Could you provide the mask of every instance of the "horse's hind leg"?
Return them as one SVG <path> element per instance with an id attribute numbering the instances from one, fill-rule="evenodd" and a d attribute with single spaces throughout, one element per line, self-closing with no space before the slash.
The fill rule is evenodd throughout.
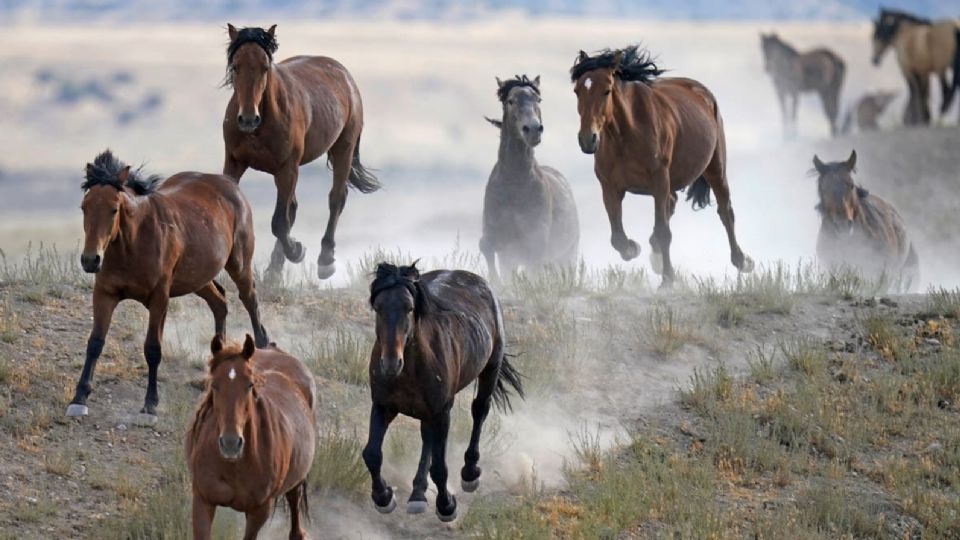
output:
<path id="1" fill-rule="evenodd" d="M 663 271 L 663 258 L 659 247 L 657 243 L 655 234 L 651 234 L 649 241 L 651 248 L 650 261 L 651 267 L 655 274 L 662 275 Z M 670 201 L 669 214 L 672 219 L 673 213 L 674 215 L 677 199 L 676 191 L 670 194 Z"/>
<path id="2" fill-rule="evenodd" d="M 269 518 L 273 507 L 273 499 L 268 499 L 268 502 L 251 512 L 246 512 L 246 524 L 244 536 L 244 540 L 256 540 L 260 530 Z"/>
<path id="3" fill-rule="evenodd" d="M 335 236 L 338 223 L 347 199 L 347 186 L 354 154 L 358 138 L 352 138 L 345 132 L 334 144 L 327 153 L 333 172 L 333 182 L 328 196 L 329 210 L 328 221 L 322 241 L 322 248 L 318 260 L 318 277 L 325 280 L 335 274 Z"/>
<path id="4" fill-rule="evenodd" d="M 487 365 L 478 377 L 477 392 L 471 406 L 473 425 L 469 444 L 464 456 L 465 463 L 461 471 L 461 487 L 466 492 L 474 492 L 479 486 L 482 471 L 478 464 L 480 458 L 479 447 L 482 428 L 491 406 L 492 397 L 498 380 L 503 357 L 503 349 L 502 340 L 498 340 L 494 346 L 494 350 Z"/>
<path id="5" fill-rule="evenodd" d="M 831 135 L 837 136 L 837 119 L 839 103 L 839 95 L 840 87 L 835 85 L 820 91 L 820 97 L 827 118 L 830 125 Z"/>
<path id="6" fill-rule="evenodd" d="M 298 167 L 299 159 L 291 159 L 286 165 L 275 173 L 274 178 L 277 191 L 277 200 L 271 224 L 272 232 L 277 239 L 277 244 L 274 249 L 267 272 L 275 275 L 282 271 L 285 258 L 297 264 L 303 260 L 305 253 L 304 247 L 289 234 L 295 222 L 298 205 L 295 192 L 299 173 Z"/>
<path id="7" fill-rule="evenodd" d="M 428 486 L 427 474 L 430 466 L 432 447 L 432 434 L 429 426 L 426 421 L 421 421 L 420 427 L 422 446 L 421 454 L 416 475 L 413 481 L 413 490 L 408 500 L 407 507 L 407 513 L 412 514 L 417 514 L 425 512 L 427 507 L 426 491 Z"/>
<path id="8" fill-rule="evenodd" d="M 717 200 L 718 214 L 727 234 L 731 255 L 731 262 L 739 271 L 747 273 L 753 270 L 754 264 L 751 258 L 744 253 L 738 243 L 735 233 L 735 217 L 731 202 L 730 192 L 725 167 L 725 147 L 722 138 L 716 149 L 712 160 L 703 175 L 710 186 Z"/>
<path id="9" fill-rule="evenodd" d="M 289 536 L 289 540 L 302 540 L 306 538 L 306 532 L 302 527 L 302 518 L 301 513 L 307 509 L 301 507 L 301 502 L 305 503 L 306 497 L 306 481 L 303 481 L 285 494 L 285 497 L 289 506 L 291 525 Z"/>
<path id="10" fill-rule="evenodd" d="M 215 323 L 215 334 L 225 341 L 225 324 L 228 311 L 228 307 L 225 295 L 225 291 L 221 285 L 215 281 L 211 281 L 195 293 L 206 301 L 213 314 Z"/>
<path id="11" fill-rule="evenodd" d="M 369 471 L 372 482 L 371 497 L 377 510 L 384 514 L 392 512 L 396 506 L 396 500 L 392 488 L 386 485 L 381 475 L 381 470 L 383 458 L 382 447 L 385 434 L 390 424 L 396 416 L 396 412 L 388 411 L 382 406 L 374 404 L 371 410 L 367 443 L 362 453 L 362 457 Z"/>
<path id="12" fill-rule="evenodd" d="M 457 518 L 457 503 L 455 497 L 449 492 L 447 487 L 448 471 L 446 463 L 446 447 L 450 424 L 450 410 L 446 409 L 437 415 L 432 421 L 430 426 L 432 435 L 432 452 L 430 470 L 431 477 L 438 491 L 436 501 L 437 515 L 442 522 L 451 522 Z"/>
<path id="13" fill-rule="evenodd" d="M 269 344 L 269 338 L 266 330 L 261 321 L 255 283 L 252 266 L 252 252 L 241 259 L 236 258 L 233 253 L 225 268 L 227 272 L 238 288 L 239 296 L 249 316 L 254 334 L 256 346 L 261 349 Z"/>
<path id="14" fill-rule="evenodd" d="M 74 397 L 68 406 L 66 413 L 68 417 L 86 416 L 88 414 L 87 399 L 92 390 L 92 381 L 98 359 L 102 351 L 114 311 L 118 302 L 117 298 L 104 292 L 96 287 L 93 293 L 93 327 L 87 342 L 85 361 L 78 384 L 77 384 Z"/>
<path id="15" fill-rule="evenodd" d="M 147 417 L 141 419 L 149 424 L 155 422 L 159 402 L 158 383 L 158 371 L 162 356 L 161 344 L 169 300 L 169 293 L 166 288 L 156 291 L 148 304 L 149 314 L 148 330 L 144 345 L 144 354 L 148 367 L 148 383 L 144 406 L 141 410 L 141 414 Z"/>

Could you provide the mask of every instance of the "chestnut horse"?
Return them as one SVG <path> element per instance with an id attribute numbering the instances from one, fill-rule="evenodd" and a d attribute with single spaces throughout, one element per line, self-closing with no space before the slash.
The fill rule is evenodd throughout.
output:
<path id="1" fill-rule="evenodd" d="M 140 302 L 150 311 L 144 350 L 148 371 L 148 384 L 141 421 L 155 422 L 158 403 L 157 374 L 162 355 L 161 346 L 169 299 L 194 293 L 204 299 L 213 313 L 216 335 L 224 337 L 227 308 L 224 288 L 214 280 L 224 268 L 237 286 L 241 300 L 249 314 L 258 346 L 266 346 L 269 340 L 260 318 L 253 275 L 254 231 L 250 206 L 234 179 L 226 176 L 193 172 L 178 173 L 161 183 L 157 176 L 145 178 L 117 159 L 108 149 L 86 166 L 86 180 L 81 186 L 85 193 L 82 203 L 85 240 L 80 262 L 85 271 L 96 274 L 92 295 L 93 327 L 87 343 L 85 363 L 73 399 L 67 409 L 67 416 L 88 415 L 87 399 L 92 389 L 92 379 L 115 308 L 120 301 L 130 299 Z"/>
<path id="2" fill-rule="evenodd" d="M 321 279 L 329 278 L 335 271 L 335 231 L 346 201 L 348 184 L 365 194 L 375 191 L 381 187 L 376 178 L 360 164 L 359 142 L 363 125 L 363 110 L 359 89 L 347 69 L 336 60 L 319 56 L 296 56 L 279 63 L 272 62 L 276 50 L 275 25 L 266 30 L 259 28 L 237 28 L 228 24 L 229 35 L 227 84 L 233 85 L 233 94 L 227 106 L 223 123 L 225 158 L 223 173 L 237 179 L 250 167 L 273 175 L 277 191 L 277 200 L 271 224 L 276 240 L 267 274 L 276 275 L 283 267 L 285 257 L 294 262 L 301 262 L 306 254 L 302 244 L 289 235 L 297 214 L 296 187 L 300 166 L 312 162 L 325 153 L 333 172 L 333 182 L 329 197 L 329 216 L 318 261 L 318 274 Z"/>
<path id="3" fill-rule="evenodd" d="M 457 517 L 457 501 L 447 488 L 446 446 L 455 395 L 476 379 L 477 391 L 471 407 L 473 427 L 461 474 L 461 488 L 471 493 L 479 487 L 481 470 L 478 466 L 481 429 L 493 401 L 502 411 L 510 408 L 508 385 L 522 398 L 523 392 L 521 377 L 504 355 L 505 336 L 500 306 L 490 287 L 480 276 L 462 270 L 438 270 L 421 275 L 415 266 L 396 266 L 382 262 L 370 287 L 370 304 L 376 313 L 376 339 L 371 352 L 369 370 L 372 405 L 368 440 L 362 454 L 372 479 L 372 499 L 378 511 L 388 514 L 396 508 L 396 496 L 381 476 L 383 439 L 390 424 L 400 413 L 420 420 L 422 451 L 407 508 L 408 513 L 421 513 L 427 509 L 426 493 L 428 468 L 437 490 L 436 511 L 440 521 L 449 522 Z"/>
<path id="4" fill-rule="evenodd" d="M 219 336 L 213 337 L 206 391 L 202 396 L 186 437 L 186 455 L 192 479 L 193 505 L 192 516 L 194 539 L 209 539 L 217 506 L 229 507 L 246 514 L 245 540 L 253 540 L 272 512 L 275 498 L 284 495 L 289 505 L 291 522 L 289 538 L 295 540 L 307 538 L 301 524 L 308 516 L 307 477 L 313 461 L 316 443 L 315 413 L 316 389 L 312 375 L 299 360 L 274 347 L 257 350 L 252 337 L 248 334 L 242 346 L 225 346 Z"/>
<path id="5" fill-rule="evenodd" d="M 885 289 L 898 288 L 903 292 L 912 292 L 919 284 L 919 264 L 918 257 L 901 217 L 894 207 L 855 183 L 851 175 L 855 171 L 857 156 L 854 150 L 846 162 L 825 163 L 814 155 L 814 172 L 818 178 L 819 202 L 817 208 L 822 220 L 817 243 L 817 257 L 826 268 L 851 267 L 861 271 L 867 278 L 879 280 Z"/>
<path id="6" fill-rule="evenodd" d="M 709 90 L 697 81 L 685 78 L 657 78 L 663 72 L 651 61 L 647 52 L 631 46 L 621 50 L 605 50 L 592 57 L 581 51 L 571 70 L 580 118 L 579 144 L 583 152 L 596 155 L 594 169 L 601 186 L 605 206 L 612 230 L 611 243 L 625 261 L 631 260 L 641 253 L 639 246 L 625 234 L 622 222 L 622 201 L 627 192 L 654 196 L 655 206 L 655 227 L 650 242 L 652 248 L 651 261 L 654 271 L 662 274 L 662 287 L 669 288 L 675 278 L 669 250 L 672 237 L 669 225 L 677 200 L 676 192 L 690 186 L 686 200 L 692 200 L 695 208 L 705 208 L 710 202 L 710 190 L 716 195 L 719 215 L 727 233 L 733 265 L 742 272 L 751 272 L 755 264 L 740 248 L 734 232 L 734 217 L 726 171 L 726 150 L 722 120 L 715 98 Z"/>

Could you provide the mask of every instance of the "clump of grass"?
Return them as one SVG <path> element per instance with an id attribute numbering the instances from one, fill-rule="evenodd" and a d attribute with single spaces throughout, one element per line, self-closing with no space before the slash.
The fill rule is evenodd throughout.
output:
<path id="1" fill-rule="evenodd" d="M 827 364 L 827 353 L 822 343 L 810 338 L 795 338 L 781 341 L 778 346 L 789 367 L 809 377 L 825 372 Z"/>
<path id="2" fill-rule="evenodd" d="M 588 474 L 592 475 L 601 474 L 604 460 L 604 454 L 601 444 L 599 428 L 595 430 L 591 431 L 585 422 L 580 424 L 577 430 L 569 434 L 570 443 L 573 449 L 577 470 L 581 470 Z"/>
<path id="3" fill-rule="evenodd" d="M 696 340 L 697 336 L 690 320 L 679 313 L 671 306 L 662 305 L 658 304 L 644 314 L 641 318 L 641 327 L 638 333 L 641 341 L 640 345 L 662 356 L 667 356 L 677 351 L 685 345 Z"/>
<path id="4" fill-rule="evenodd" d="M 747 363 L 751 379 L 757 384 L 762 385 L 769 383 L 776 377 L 775 358 L 775 350 L 765 351 L 763 346 L 759 345 L 747 353 Z"/>
<path id="5" fill-rule="evenodd" d="M 927 305 L 926 309 L 928 313 L 954 319 L 960 318 L 960 288 L 948 289 L 942 287 L 936 288 L 931 287 L 926 293 Z"/>
<path id="6" fill-rule="evenodd" d="M 79 251 L 75 249 L 65 255 L 61 254 L 55 246 L 45 246 L 42 242 L 35 248 L 31 241 L 23 257 L 12 263 L 0 249 L 0 281 L 25 285 L 33 298 L 42 298 L 48 290 L 64 286 L 90 288 L 93 279 L 82 271 L 78 263 Z"/>
<path id="7" fill-rule="evenodd" d="M 348 287 L 352 289 L 363 291 L 367 290 L 379 263 L 385 262 L 397 265 L 408 265 L 414 262 L 416 258 L 398 248 L 393 251 L 378 247 L 373 250 L 365 252 L 354 262 L 347 265 L 347 274 L 349 278 Z"/>
<path id="8" fill-rule="evenodd" d="M 355 333 L 339 326 L 333 335 L 323 340 L 315 336 L 313 345 L 304 350 L 304 356 L 317 374 L 323 377 L 352 385 L 361 386 L 366 385 L 368 380 L 369 356 L 372 344 Z"/>
<path id="9" fill-rule="evenodd" d="M 680 404 L 705 416 L 711 416 L 716 410 L 718 403 L 725 401 L 733 395 L 733 379 L 724 364 L 719 364 L 711 370 L 695 368 L 690 378 L 689 388 L 680 390 Z"/>
<path id="10" fill-rule="evenodd" d="M 367 482 L 367 470 L 361 458 L 363 443 L 356 432 L 346 432 L 338 420 L 320 432 L 313 463 L 308 479 L 308 484 L 314 489 L 324 492 L 335 491 L 341 494 L 354 495 L 361 493 Z"/>
<path id="11" fill-rule="evenodd" d="M 162 540 L 170 538 L 188 538 L 192 533 L 191 528 L 190 497 L 189 492 L 190 478 L 181 452 L 177 452 L 173 460 L 164 465 L 160 476 L 159 485 L 147 492 L 147 496 L 141 499 L 133 511 L 117 513 L 94 532 L 95 537 L 106 539 L 129 538 L 149 540 Z"/>
<path id="12" fill-rule="evenodd" d="M 588 271 L 582 258 L 577 265 L 548 265 L 540 269 L 533 269 L 515 273 L 512 277 L 512 289 L 515 295 L 523 302 L 538 307 L 554 305 L 562 298 L 571 296 L 585 292 L 588 287 Z"/>
<path id="13" fill-rule="evenodd" d="M 619 265 L 612 265 L 598 271 L 595 278 L 596 286 L 596 292 L 601 295 L 607 295 L 623 293 L 643 293 L 651 290 L 645 268 L 633 266 L 625 268 Z"/>
<path id="14" fill-rule="evenodd" d="M 838 535 L 849 535 L 855 538 L 878 538 L 883 536 L 883 516 L 877 503 L 871 504 L 869 497 L 862 493 L 854 492 L 840 482 L 822 481 L 805 490 L 799 496 L 798 505 L 801 511 L 801 519 L 818 530 Z"/>
<path id="15" fill-rule="evenodd" d="M 890 315 L 874 313 L 866 317 L 861 323 L 866 340 L 877 352 L 882 357 L 889 360 L 898 360 L 903 358 L 907 353 L 905 340 L 897 331 L 895 322 Z"/>
<path id="16" fill-rule="evenodd" d="M 70 476 L 72 469 L 72 459 L 64 452 L 48 452 L 44 457 L 44 467 L 47 473 L 66 478 Z"/>

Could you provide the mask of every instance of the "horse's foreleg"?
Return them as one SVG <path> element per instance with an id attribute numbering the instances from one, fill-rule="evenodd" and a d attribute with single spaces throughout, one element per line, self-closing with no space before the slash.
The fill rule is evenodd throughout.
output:
<path id="1" fill-rule="evenodd" d="M 794 92 L 790 94 L 791 102 L 791 134 L 795 136 L 798 131 L 798 116 L 799 94 L 798 92 Z"/>
<path id="2" fill-rule="evenodd" d="M 275 184 L 277 189 L 277 200 L 271 224 L 272 233 L 278 239 L 266 273 L 277 274 L 282 270 L 285 258 L 295 263 L 301 262 L 306 254 L 302 244 L 289 235 L 295 221 L 298 205 L 295 192 L 298 179 L 298 159 L 286 165 L 274 175 Z M 280 253 L 284 257 L 277 257 Z"/>
<path id="3" fill-rule="evenodd" d="M 211 530 L 215 515 L 216 510 L 216 506 L 205 502 L 199 498 L 196 494 L 194 494 L 192 504 L 192 520 L 193 536 L 194 540 L 206 540 L 211 538 Z"/>
<path id="4" fill-rule="evenodd" d="M 624 190 L 607 185 L 605 182 L 601 181 L 604 206 L 610 223 L 611 231 L 611 244 L 620 254 L 624 261 L 628 261 L 638 256 L 640 252 L 639 246 L 632 240 L 627 237 L 624 230 L 622 220 L 622 204 L 625 194 Z"/>
<path id="5" fill-rule="evenodd" d="M 213 280 L 195 293 L 204 300 L 213 313 L 215 324 L 215 335 L 219 336 L 221 340 L 225 340 L 225 324 L 228 311 L 228 307 L 224 292 L 221 286 Z"/>
<path id="6" fill-rule="evenodd" d="M 301 512 L 306 509 L 301 507 L 301 502 L 305 500 L 306 496 L 306 482 L 305 480 L 285 494 L 289 509 L 291 524 L 289 536 L 289 540 L 304 540 L 306 537 L 306 532 L 302 527 Z"/>
<path id="7" fill-rule="evenodd" d="M 941 86 L 941 91 L 942 101 L 940 109 L 940 120 L 942 121 L 952 103 L 954 96 L 955 88 L 951 80 L 949 79 L 945 70 L 938 74 Z"/>
<path id="8" fill-rule="evenodd" d="M 446 463 L 446 447 L 450 424 L 450 410 L 446 409 L 435 417 L 431 423 L 432 441 L 432 452 L 430 470 L 431 477 L 437 489 L 436 508 L 439 519 L 444 522 L 451 522 L 457 518 L 457 503 L 455 497 L 449 492 L 447 487 L 448 471 Z"/>
<path id="9" fill-rule="evenodd" d="M 930 98 L 929 92 L 930 88 L 929 74 L 917 75 L 920 119 L 923 124 L 929 124 L 931 120 L 931 115 L 929 102 Z"/>
<path id="10" fill-rule="evenodd" d="M 149 312 L 148 330 L 144 344 L 144 354 L 148 368 L 148 378 L 147 389 L 143 408 L 140 413 L 154 418 L 145 419 L 151 421 L 155 419 L 159 402 L 158 383 L 158 370 L 162 357 L 161 344 L 169 300 L 168 291 L 163 290 L 155 293 L 148 304 Z"/>
<path id="11" fill-rule="evenodd" d="M 428 486 L 427 474 L 431 463 L 432 441 L 432 433 L 429 426 L 426 421 L 421 421 L 420 428 L 422 445 L 421 454 L 416 475 L 413 481 L 413 490 L 408 500 L 407 507 L 407 512 L 411 514 L 417 514 L 425 512 L 427 507 L 426 491 Z"/>
<path id="12" fill-rule="evenodd" d="M 273 499 L 268 499 L 268 501 L 260 507 L 251 512 L 246 512 L 246 525 L 243 540 L 256 540 L 259 532 L 269 518 L 273 508 Z"/>
<path id="13" fill-rule="evenodd" d="M 651 248 L 650 261 L 651 267 L 655 274 L 659 275 L 663 275 L 663 258 L 657 243 L 655 234 L 651 234 L 649 241 Z M 677 196 L 675 192 L 671 192 L 670 195 L 669 215 L 671 219 L 675 211 Z"/>
<path id="14" fill-rule="evenodd" d="M 104 292 L 96 287 L 93 292 L 93 327 L 87 342 L 85 361 L 79 381 L 76 387 L 75 394 L 67 408 L 66 415 L 70 417 L 84 416 L 88 415 L 87 399 L 92 390 L 92 382 L 97 362 L 103 348 L 114 310 L 119 302 L 117 298 Z"/>
<path id="15" fill-rule="evenodd" d="M 488 364 L 478 377 L 476 396 L 471 405 L 471 411 L 473 423 L 469 444 L 464 456 L 465 463 L 461 471 L 461 487 L 464 492 L 473 492 L 479 487 L 482 470 L 478 465 L 480 457 L 479 446 L 482 428 L 490 409 L 493 394 L 498 380 L 503 359 L 503 343 L 498 339 L 494 346 L 494 351 Z"/>
<path id="16" fill-rule="evenodd" d="M 341 138 L 330 150 L 328 154 L 333 173 L 333 182 L 328 196 L 329 212 L 328 221 L 322 241 L 322 248 L 318 260 L 318 275 L 320 279 L 327 279 L 335 273 L 335 235 L 339 220 L 346 203 L 347 195 L 347 184 L 351 170 L 356 141 L 348 142 Z"/>
<path id="17" fill-rule="evenodd" d="M 488 272 L 488 279 L 495 283 L 500 283 L 500 276 L 497 271 L 496 264 L 496 254 L 494 249 L 490 242 L 489 238 L 485 232 L 479 242 L 479 248 L 486 261 Z"/>
<path id="18" fill-rule="evenodd" d="M 386 485 L 381 475 L 381 470 L 383 458 L 382 449 L 384 437 L 389 425 L 396 416 L 395 412 L 388 411 L 382 406 L 374 404 L 371 410 L 368 439 L 362 455 L 371 477 L 372 483 L 371 497 L 377 510 L 382 513 L 390 513 L 396 508 L 396 500 L 392 488 Z"/>

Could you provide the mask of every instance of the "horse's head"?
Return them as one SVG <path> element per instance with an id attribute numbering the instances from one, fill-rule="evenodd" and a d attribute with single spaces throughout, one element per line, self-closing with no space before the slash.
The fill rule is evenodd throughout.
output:
<path id="1" fill-rule="evenodd" d="M 237 460 L 242 456 L 244 445 L 244 434 L 251 417 L 251 411 L 255 410 L 260 378 L 250 361 L 256 350 L 253 338 L 248 333 L 242 346 L 226 346 L 218 335 L 211 341 L 211 351 L 213 355 L 209 363 L 210 368 L 208 388 L 217 425 L 220 455 L 227 460 Z"/>
<path id="2" fill-rule="evenodd" d="M 601 132 L 613 114 L 613 94 L 616 87 L 616 73 L 620 65 L 622 57 L 622 51 L 616 51 L 609 65 L 588 70 L 581 73 L 576 69 L 578 65 L 583 65 L 592 59 L 581 49 L 577 58 L 572 75 L 575 84 L 574 91 L 577 97 L 577 106 L 581 121 L 578 136 L 578 141 L 582 151 L 588 154 L 595 153 L 599 145 Z"/>
<path id="3" fill-rule="evenodd" d="M 881 10 L 880 16 L 873 21 L 874 25 L 873 37 L 872 39 L 873 47 L 872 62 L 877 67 L 880 63 L 884 54 L 892 42 L 897 32 L 898 26 L 898 19 L 896 15 L 885 10 Z"/>
<path id="4" fill-rule="evenodd" d="M 534 147 L 540 144 L 543 128 L 540 106 L 540 79 L 539 75 L 533 80 L 524 75 L 505 81 L 496 78 L 498 89 L 497 94 L 503 106 L 502 121 L 487 119 L 493 125 L 503 130 L 511 130 L 529 146 Z"/>
<path id="5" fill-rule="evenodd" d="M 418 302 L 420 296 L 419 283 L 420 275 L 415 262 L 409 266 L 397 266 L 387 263 L 380 263 L 377 268 L 376 276 L 370 287 L 370 304 L 376 314 L 375 331 L 380 350 L 379 373 L 386 377 L 395 377 L 399 375 L 404 365 L 404 352 L 407 341 L 411 339 L 415 331 Z"/>
<path id="6" fill-rule="evenodd" d="M 868 195 L 868 191 L 856 185 L 852 178 L 852 174 L 855 170 L 857 156 L 854 149 L 847 161 L 842 162 L 824 163 L 815 155 L 813 161 L 818 179 L 818 189 L 820 201 L 817 208 L 821 215 L 824 223 L 831 225 L 835 232 L 848 233 L 852 230 L 855 220 L 859 213 L 862 199 Z"/>
<path id="7" fill-rule="evenodd" d="M 243 28 L 238 30 L 233 25 L 228 24 L 230 43 L 228 47 L 228 68 L 227 80 L 233 87 L 238 104 L 237 126 L 239 130 L 245 133 L 252 133 L 261 124 L 260 107 L 267 85 L 272 65 L 273 55 L 278 47 L 275 35 L 276 24 L 266 30 L 259 28 Z"/>
<path id="8" fill-rule="evenodd" d="M 774 33 L 767 34 L 761 33 L 760 36 L 761 44 L 764 60 L 764 69 L 766 73 L 771 73 L 773 62 L 774 64 L 773 57 L 775 56 L 779 40 L 778 36 Z"/>

